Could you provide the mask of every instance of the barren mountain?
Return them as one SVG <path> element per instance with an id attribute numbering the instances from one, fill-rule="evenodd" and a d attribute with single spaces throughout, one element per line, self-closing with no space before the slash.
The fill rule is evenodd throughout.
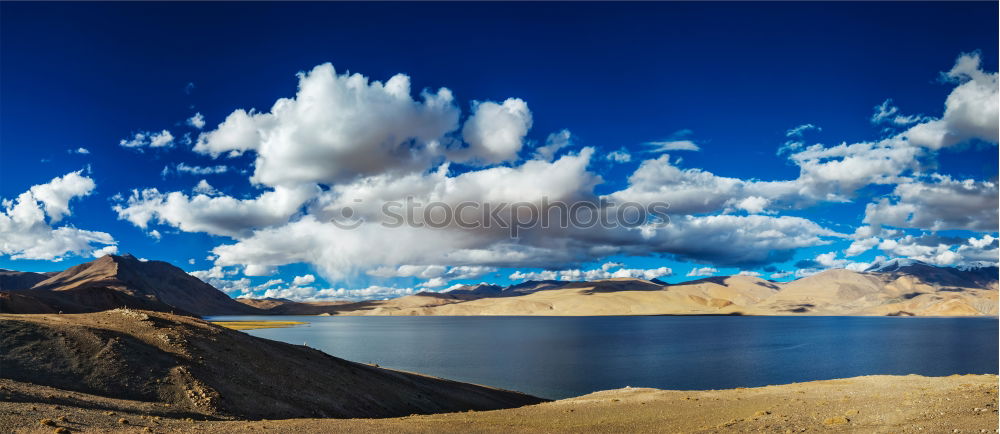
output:
<path id="1" fill-rule="evenodd" d="M 891 275 L 895 278 L 908 275 L 916 277 L 925 282 L 943 288 L 970 288 L 997 289 L 998 275 L 998 270 L 996 266 L 985 266 L 970 268 L 939 267 L 913 260 L 894 259 L 865 271 Z"/>
<path id="2" fill-rule="evenodd" d="M 194 318 L 158 312 L 117 309 L 98 313 L 51 315 L 0 315 L 0 377 L 26 384 L 94 395 L 104 398 L 142 401 L 148 408 L 144 413 L 206 416 L 218 418 L 387 417 L 424 413 L 509 408 L 544 401 L 524 394 L 397 371 L 346 361 L 306 347 L 258 338 Z M 84 401 L 64 404 L 109 409 L 104 402 Z M 55 390 L 49 396 L 66 394 Z"/>
<path id="3" fill-rule="evenodd" d="M 466 296 L 470 299 L 485 297 L 491 297 L 502 296 L 505 288 L 498 285 L 479 283 L 481 284 L 470 285 L 466 285 L 453 289 L 441 292 L 454 296 Z"/>
<path id="4" fill-rule="evenodd" d="M 0 269 L 0 291 L 8 291 L 29 289 L 36 284 L 57 273 L 43 273 L 25 272 Z"/>
<path id="5" fill-rule="evenodd" d="M 22 288 L 33 280 L 46 277 L 28 289 L 0 291 L 0 312 L 15 313 L 91 312 L 123 307 L 201 315 L 254 314 L 299 315 L 645 315 L 668 314 L 833 315 L 996 315 L 998 311 L 997 267 L 959 268 L 938 267 L 910 260 L 891 260 L 862 273 L 837 268 L 782 284 L 748 276 L 719 276 L 675 284 L 639 279 L 610 279 L 587 282 L 559 281 L 528 281 L 506 287 L 487 284 L 469 285 L 442 292 L 425 292 L 389 300 L 304 302 L 281 299 L 234 299 L 166 262 L 140 260 L 128 255 L 106 257 L 56 273 L 43 274 L 2 271 L 12 287 Z"/>
<path id="6" fill-rule="evenodd" d="M 930 266 L 925 264 L 916 264 L 884 272 L 870 272 L 860 273 L 841 269 L 829 270 L 781 285 L 780 291 L 757 306 L 751 313 L 780 313 L 785 312 L 827 315 L 923 315 L 942 316 L 996 315 L 998 311 L 998 293 L 995 267 L 993 281 L 983 279 L 982 273 Z"/>
<path id="7" fill-rule="evenodd" d="M 748 276 L 719 276 L 671 285 L 637 279 L 612 279 L 589 282 L 528 282 L 499 290 L 491 289 L 492 296 L 461 289 L 436 295 L 422 294 L 392 300 L 346 304 L 334 308 L 341 315 L 614 315 L 701 314 L 799 315 L 920 315 L 943 316 L 997 315 L 998 309 L 997 268 L 965 270 L 937 267 L 919 263 L 908 263 L 879 271 L 863 272 L 835 269 L 785 283 L 774 282 Z"/>
<path id="8" fill-rule="evenodd" d="M 462 294 L 452 294 L 448 292 L 431 292 L 427 291 L 408 296 L 384 300 L 371 300 L 349 303 L 331 307 L 329 311 L 332 314 L 342 314 L 347 311 L 358 314 L 389 315 L 400 310 L 431 307 L 465 302 L 482 298 L 481 296 Z"/>
<path id="9" fill-rule="evenodd" d="M 237 298 L 236 301 L 251 307 L 261 310 L 263 314 L 282 315 L 318 315 L 335 311 L 335 307 L 351 303 L 346 301 L 314 302 L 298 302 L 282 298 L 265 298 L 261 299 L 243 298 Z"/>
<path id="10" fill-rule="evenodd" d="M 199 315 L 246 314 L 259 313 L 256 309 L 237 302 L 222 292 L 168 263 L 159 261 L 142 261 L 130 255 L 120 256 L 108 255 L 96 260 L 75 266 L 53 275 L 25 290 L 0 292 L 0 311 L 7 313 L 95 312 L 120 307 L 127 307 Z"/>
<path id="11" fill-rule="evenodd" d="M 508 297 L 519 296 L 545 290 L 558 289 L 578 282 L 550 280 L 529 280 L 522 283 L 504 287 L 482 283 L 474 285 L 468 285 L 447 291 L 448 294 L 457 295 L 473 295 L 477 298 L 492 297 Z"/>
<path id="12" fill-rule="evenodd" d="M 732 300 L 717 297 L 718 288 L 726 286 L 708 282 L 666 287 L 646 280 L 618 278 L 588 282 L 565 282 L 561 285 L 520 295 L 483 298 L 467 301 L 421 305 L 384 305 L 377 309 L 349 311 L 340 311 L 342 315 L 581 315 L 646 315 L 669 314 L 726 314 L 740 311 L 740 306 L 734 304 Z M 761 291 L 774 292 L 765 285 L 747 292 L 758 298 Z M 741 277 L 733 278 L 735 285 L 747 286 Z M 750 299 L 751 295 L 738 300 Z"/>
<path id="13" fill-rule="evenodd" d="M 624 288 L 621 283 L 614 283 L 610 280 L 604 283 L 544 281 L 529 281 L 521 284 L 505 287 L 487 284 L 468 285 L 447 291 L 438 292 L 426 291 L 411 295 L 392 299 L 380 300 L 369 300 L 357 302 L 296 302 L 289 300 L 259 299 L 237 299 L 242 303 L 266 310 L 268 314 L 307 315 L 319 313 L 357 315 L 446 315 L 446 313 L 428 313 L 425 309 L 484 299 L 494 299 L 517 298 L 538 292 L 569 287 L 591 289 L 599 285 L 603 290 Z"/>

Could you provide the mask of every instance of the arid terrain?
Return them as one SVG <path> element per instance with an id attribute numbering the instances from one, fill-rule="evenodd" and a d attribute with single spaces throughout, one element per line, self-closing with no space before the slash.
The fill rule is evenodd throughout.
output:
<path id="1" fill-rule="evenodd" d="M 442 293 L 426 292 L 395 299 L 323 306 L 315 305 L 300 311 L 297 307 L 312 304 L 271 300 L 272 305 L 283 306 L 286 314 L 320 311 L 340 315 L 527 315 L 562 316 L 625 315 L 704 315 L 708 314 L 781 315 L 971 316 L 998 315 L 998 292 L 996 268 L 969 270 L 937 267 L 918 263 L 901 267 L 863 272 L 834 269 L 785 283 L 775 282 L 749 276 L 721 276 L 674 284 L 636 279 L 613 279 L 583 282 L 541 281 L 501 288 L 494 285 L 476 285 Z M 246 304 L 255 303 L 246 299 L 239 299 Z"/>
<path id="2" fill-rule="evenodd" d="M 996 432 L 998 423 L 997 402 L 998 378 L 994 375 L 965 375 L 945 377 L 895 376 L 871 376 L 763 387 L 712 391 L 672 391 L 630 388 L 598 392 L 575 398 L 503 410 L 462 412 L 375 419 L 359 419 L 213 420 L 202 415 L 188 414 L 163 405 L 107 398 L 0 379 L 0 431 L 49 433 L 61 427 L 74 431 L 129 432 L 357 432 L 362 433 L 421 432 L 548 433 L 607 432 L 655 433 L 666 432 L 874 432 L 971 433 Z"/>
<path id="3" fill-rule="evenodd" d="M 487 284 L 469 285 L 442 292 L 425 292 L 389 300 L 343 301 L 295 301 L 284 299 L 233 298 L 166 262 L 140 260 L 130 256 L 111 255 L 58 272 L 35 273 L 0 270 L 0 313 L 81 313 L 124 307 L 201 316 L 210 315 L 527 315 L 556 316 L 637 315 L 803 315 L 990 316 L 998 315 L 998 272 L 996 267 L 965 269 L 934 266 L 917 262 L 891 262 L 864 272 L 832 269 L 788 282 L 776 282 L 750 276 L 719 276 L 672 284 L 660 281 L 625 278 L 590 281 L 528 281 L 506 287 Z"/>

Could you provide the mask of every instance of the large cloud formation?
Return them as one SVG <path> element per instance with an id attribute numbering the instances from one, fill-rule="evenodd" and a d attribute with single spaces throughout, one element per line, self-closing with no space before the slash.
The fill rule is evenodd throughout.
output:
<path id="1" fill-rule="evenodd" d="M 3 208 L 0 212 L 0 254 L 9 255 L 13 259 L 33 259 L 59 261 L 69 254 L 98 256 L 116 252 L 116 242 L 109 233 L 85 230 L 66 225 L 55 228 L 51 226 L 71 214 L 69 203 L 73 199 L 89 195 L 96 186 L 93 180 L 77 171 L 53 179 L 48 183 L 33 186 L 13 200 L 3 199 L 2 204 Z"/>
<path id="2" fill-rule="evenodd" d="M 187 232 L 203 232 L 215 235 L 237 237 L 250 235 L 253 229 L 283 224 L 298 211 L 304 202 L 312 198 L 316 192 L 312 187 L 278 187 L 253 199 L 240 199 L 219 195 L 203 179 L 195 188 L 195 193 L 190 196 L 182 192 L 161 193 L 156 189 L 133 190 L 125 202 L 113 206 L 120 218 L 127 220 L 139 228 L 146 229 L 151 221 L 173 226 Z"/>
<path id="3" fill-rule="evenodd" d="M 996 183 L 991 181 L 955 180 L 948 176 L 935 175 L 932 182 L 910 182 L 897 185 L 891 198 L 884 198 L 867 206 L 864 222 L 875 226 L 886 226 L 906 228 L 917 228 L 935 231 L 946 230 L 966 230 L 988 232 L 996 231 L 998 225 L 999 191 Z"/>
<path id="4" fill-rule="evenodd" d="M 981 61 L 978 53 L 961 55 L 951 70 L 943 74 L 943 78 L 959 84 L 947 97 L 943 116 L 911 127 L 905 134 L 911 143 L 933 149 L 938 149 L 955 145 L 971 139 L 980 139 L 994 143 L 998 142 L 1000 111 L 998 100 L 998 74 L 984 72 L 981 68 Z"/>
<path id="5" fill-rule="evenodd" d="M 267 113 L 239 110 L 233 112 L 214 130 L 200 135 L 194 147 L 195 151 L 212 155 L 229 154 L 235 155 L 252 150 L 257 155 L 252 181 L 270 186 L 316 183 L 332 184 L 372 175 L 395 171 L 423 170 L 444 150 L 443 135 L 457 129 L 460 110 L 454 105 L 451 91 L 443 88 L 433 93 L 424 90 L 419 101 L 412 99 L 409 78 L 399 73 L 385 82 L 373 81 L 359 74 L 339 74 L 328 62 L 299 75 L 299 88 L 296 97 L 278 99 Z"/>
<path id="6" fill-rule="evenodd" d="M 558 131 L 525 159 L 533 116 L 524 100 L 478 101 L 464 120 L 450 90 L 423 91 L 414 99 L 408 77 L 399 73 L 383 83 L 358 74 L 339 73 L 327 63 L 300 74 L 296 96 L 277 100 L 268 112 L 236 109 L 219 125 L 200 134 L 193 150 L 217 158 L 253 153 L 256 157 L 250 182 L 266 190 L 256 199 L 235 199 L 200 185 L 194 193 L 137 190 L 115 207 L 121 217 L 146 230 L 153 223 L 232 238 L 213 250 L 216 267 L 241 267 L 246 275 L 264 275 L 286 264 L 310 263 L 331 281 L 358 276 L 426 278 L 425 287 L 443 286 L 449 279 L 466 278 L 500 267 L 567 268 L 613 255 L 666 255 L 716 266 L 753 266 L 788 260 L 797 249 L 850 239 L 849 257 L 878 247 L 892 253 L 882 226 L 933 230 L 956 229 L 991 232 L 996 228 L 996 182 L 961 181 L 925 173 L 938 150 L 973 140 L 997 142 L 997 73 L 982 72 L 977 54 L 962 55 L 944 77 L 955 84 L 941 116 L 916 116 L 891 124 L 905 129 L 878 140 L 831 146 L 786 143 L 787 157 L 800 171 L 794 180 L 762 180 L 725 177 L 697 168 L 684 169 L 668 154 L 640 162 L 623 189 L 599 196 L 594 189 L 604 181 L 592 168 L 594 148 L 574 148 L 569 131 Z M 387 228 L 380 224 L 386 201 L 440 203 L 455 209 L 465 201 L 496 206 L 506 203 L 599 202 L 669 203 L 670 224 L 586 228 L 558 225 L 525 228 L 513 239 L 506 228 L 458 225 Z M 871 233 L 843 234 L 807 219 L 780 214 L 824 202 L 850 202 L 869 184 L 896 186 L 893 194 L 870 205 L 865 218 Z M 823 266 L 851 264 L 832 252 L 821 257 Z M 330 221 L 346 216 L 358 224 L 350 229 Z M 291 294 L 306 293 L 305 285 L 282 289 Z M 390 293 L 402 290 L 380 286 L 371 292 Z M 633 272 L 646 277 L 665 271 Z M 470 215 L 470 222 L 483 223 L 481 217 Z M 953 209 L 955 197 L 966 199 Z M 892 112 L 886 102 L 879 112 Z"/>

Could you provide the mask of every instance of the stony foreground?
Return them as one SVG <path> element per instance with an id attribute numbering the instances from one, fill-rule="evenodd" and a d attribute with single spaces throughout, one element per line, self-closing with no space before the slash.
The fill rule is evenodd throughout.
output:
<path id="1" fill-rule="evenodd" d="M 505 410 L 439 414 L 379 419 L 301 419 L 246 421 L 216 421 L 194 420 L 161 405 L 103 398 L 0 379 L 0 432 L 53 432 L 61 427 L 73 431 L 131 432 L 470 432 L 504 433 L 521 432 L 829 432 L 877 432 L 972 433 L 997 431 L 998 376 L 994 375 L 968 375 L 945 377 L 897 376 L 872 376 L 765 387 L 711 391 L 669 391 L 631 388 L 598 392 L 581 397 Z M 77 403 L 87 402 L 86 409 Z"/>

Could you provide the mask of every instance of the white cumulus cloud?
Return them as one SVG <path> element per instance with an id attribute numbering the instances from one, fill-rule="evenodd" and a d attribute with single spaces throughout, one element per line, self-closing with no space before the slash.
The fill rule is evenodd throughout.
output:
<path id="1" fill-rule="evenodd" d="M 162 148 L 174 146 L 174 137 L 170 131 L 166 130 L 158 132 L 140 132 L 136 133 L 130 138 L 120 140 L 120 145 L 127 148 L 141 148 L 145 147 L 156 148 Z"/>
<path id="2" fill-rule="evenodd" d="M 932 149 L 938 149 L 955 145 L 974 138 L 996 143 L 1000 134 L 1000 112 L 998 98 L 998 74 L 985 72 L 981 68 L 981 59 L 978 53 L 962 54 L 952 69 L 942 74 L 943 78 L 958 84 L 946 98 L 944 114 L 939 118 L 915 125 L 903 134 L 914 144 Z"/>
<path id="3" fill-rule="evenodd" d="M 9 255 L 11 259 L 33 259 L 59 261 L 69 254 L 94 256 L 117 252 L 116 242 L 109 233 L 85 230 L 70 226 L 53 227 L 52 224 L 71 214 L 69 203 L 72 199 L 89 195 L 95 187 L 93 180 L 77 171 L 52 179 L 49 183 L 36 185 L 12 200 L 3 199 L 0 214 L 0 254 Z"/>
<path id="4" fill-rule="evenodd" d="M 305 201 L 317 194 L 312 187 L 285 188 L 281 187 L 263 193 L 255 199 L 237 199 L 229 196 L 211 195 L 206 181 L 191 197 L 181 192 L 162 193 L 155 189 L 133 190 L 128 198 L 118 202 L 113 207 L 119 218 L 129 221 L 139 228 L 146 229 L 151 221 L 176 227 L 185 232 L 203 232 L 234 237 L 249 234 L 253 229 L 282 224 L 298 211 Z"/>
<path id="5" fill-rule="evenodd" d="M 489 101 L 474 104 L 473 113 L 465 122 L 462 132 L 463 137 L 469 147 L 453 153 L 451 159 L 457 161 L 471 161 L 486 165 L 515 160 L 524 143 L 524 139 L 532 124 L 532 115 L 523 99 L 509 98 L 501 104 Z M 550 159 L 557 148 L 550 148 L 563 138 L 558 137 L 542 152 Z"/>
<path id="6" fill-rule="evenodd" d="M 718 272 L 717 268 L 709 267 L 701 267 L 699 268 L 694 268 L 685 275 L 688 277 L 701 277 L 712 276 Z"/>
<path id="7" fill-rule="evenodd" d="M 930 182 L 909 182 L 898 185 L 891 196 L 867 205 L 863 222 L 875 226 L 887 226 L 905 228 L 918 228 L 936 231 L 952 229 L 961 229 L 985 232 L 996 232 L 999 223 L 998 216 L 998 196 L 1000 192 L 996 183 L 991 181 L 957 180 L 949 176 L 935 175 Z"/>
<path id="8" fill-rule="evenodd" d="M 199 111 L 186 120 L 187 125 L 191 126 L 198 129 L 202 129 L 206 124 L 204 117 Z"/>
<path id="9" fill-rule="evenodd" d="M 272 186 L 317 183 L 331 184 L 391 171 L 421 171 L 442 152 L 444 135 L 457 129 L 459 112 L 448 89 L 442 88 L 435 92 L 424 91 L 419 102 L 411 97 L 410 78 L 399 73 L 385 82 L 373 81 L 359 74 L 340 74 L 327 62 L 299 75 L 299 88 L 295 97 L 278 99 L 267 113 L 238 110 L 229 115 L 217 129 L 200 134 L 194 147 L 194 151 L 217 156 L 224 153 L 237 155 L 251 150 L 256 152 L 255 170 L 251 181 Z"/>

